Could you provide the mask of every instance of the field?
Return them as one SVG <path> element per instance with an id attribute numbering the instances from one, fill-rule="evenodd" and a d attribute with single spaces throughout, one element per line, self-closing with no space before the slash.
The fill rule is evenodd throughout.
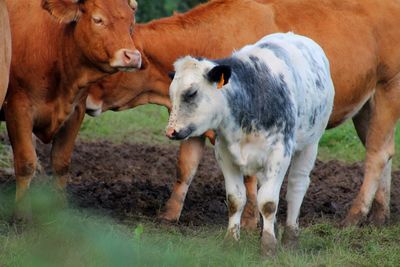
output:
<path id="1" fill-rule="evenodd" d="M 125 112 L 104 114 L 99 118 L 86 118 L 75 151 L 71 170 L 72 180 L 68 187 L 69 209 L 59 209 L 58 199 L 48 187 L 49 176 L 43 175 L 36 177 L 32 192 L 34 223 L 21 233 L 9 223 L 14 191 L 14 180 L 7 169 L 11 166 L 10 149 L 3 127 L 0 163 L 2 170 L 0 177 L 0 266 L 260 266 L 396 266 L 400 261 L 400 223 L 400 186 L 399 157 L 394 158 L 395 171 L 393 177 L 392 200 L 392 220 L 390 225 L 380 229 L 369 226 L 358 228 L 338 229 L 337 224 L 344 215 L 361 183 L 364 150 L 357 138 L 350 122 L 336 129 L 327 131 L 320 145 L 319 159 L 312 174 L 312 183 L 303 206 L 300 220 L 302 227 L 300 249 L 292 251 L 280 249 L 276 258 L 264 262 L 259 259 L 259 233 L 242 232 L 242 240 L 237 244 L 223 244 L 227 219 L 227 210 L 224 200 L 224 188 L 222 176 L 216 165 L 211 146 L 207 150 L 197 176 L 188 194 L 180 224 L 166 225 L 157 222 L 156 216 L 168 197 L 175 177 L 175 164 L 178 145 L 165 138 L 163 132 L 168 116 L 165 109 L 150 105 Z M 38 155 L 45 168 L 49 170 L 48 153 L 50 147 L 39 144 Z M 279 209 L 279 222 L 283 223 L 285 215 L 284 200 Z M 400 142 L 400 135 L 396 134 L 396 144 Z"/>

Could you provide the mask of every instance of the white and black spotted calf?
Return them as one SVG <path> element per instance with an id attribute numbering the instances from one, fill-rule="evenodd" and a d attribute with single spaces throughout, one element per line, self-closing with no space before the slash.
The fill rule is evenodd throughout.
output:
<path id="1" fill-rule="evenodd" d="M 258 193 L 258 206 L 263 218 L 262 255 L 272 255 L 276 249 L 276 238 L 274 232 L 274 225 L 281 185 L 290 164 L 287 198 L 288 205 L 287 220 L 284 235 L 297 237 L 299 210 L 310 181 L 309 175 L 316 159 L 318 143 L 324 131 L 332 110 L 334 95 L 334 87 L 330 75 L 329 62 L 320 46 L 308 38 L 290 33 L 285 34 L 279 33 L 265 37 L 255 44 L 247 46 L 236 52 L 229 58 L 218 60 L 196 59 L 189 56 L 178 60 L 174 65 L 176 72 L 170 88 L 170 95 L 173 105 L 166 135 L 173 139 L 182 139 L 203 134 L 207 129 L 215 129 L 217 134 L 215 150 L 216 156 L 225 178 L 229 215 L 228 235 L 238 240 L 241 214 L 246 202 L 246 193 L 242 175 L 257 175 L 260 187 Z"/>

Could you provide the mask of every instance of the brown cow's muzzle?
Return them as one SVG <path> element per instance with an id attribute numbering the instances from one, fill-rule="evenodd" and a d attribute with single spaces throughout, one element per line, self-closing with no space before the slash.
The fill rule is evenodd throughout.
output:
<path id="1" fill-rule="evenodd" d="M 133 71 L 141 68 L 142 61 L 140 52 L 137 50 L 124 49 L 120 49 L 115 53 L 113 58 L 110 63 L 110 67 L 116 68 L 121 71 Z"/>

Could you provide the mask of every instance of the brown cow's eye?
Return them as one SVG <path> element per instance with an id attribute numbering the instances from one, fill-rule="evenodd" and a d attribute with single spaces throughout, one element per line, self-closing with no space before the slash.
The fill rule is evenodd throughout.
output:
<path id="1" fill-rule="evenodd" d="M 95 24 L 102 25 L 103 24 L 103 20 L 99 17 L 92 17 L 92 19 Z"/>

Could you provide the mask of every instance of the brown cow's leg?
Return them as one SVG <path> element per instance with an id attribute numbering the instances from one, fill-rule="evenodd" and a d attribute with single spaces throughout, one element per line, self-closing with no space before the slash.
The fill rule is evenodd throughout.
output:
<path id="1" fill-rule="evenodd" d="M 160 219 L 172 222 L 179 221 L 185 198 L 189 187 L 196 172 L 204 151 L 205 141 L 205 137 L 200 137 L 196 138 L 191 138 L 188 140 L 181 143 L 178 159 L 177 174 L 178 175 L 176 183 L 174 185 L 171 195 L 164 208 L 164 211 L 159 216 Z M 259 215 L 257 205 L 257 181 L 255 177 L 248 177 L 245 181 L 247 192 L 248 201 L 245 208 L 245 213 L 242 217 L 242 224 L 244 229 L 252 230 L 257 228 L 257 224 L 259 219 Z"/>
<path id="2" fill-rule="evenodd" d="M 243 229 L 250 230 L 256 230 L 257 228 L 258 222 L 260 217 L 257 205 L 257 178 L 254 176 L 245 176 L 244 179 L 246 190 L 247 201 L 246 205 L 242 214 L 241 222 L 241 226 Z"/>
<path id="3" fill-rule="evenodd" d="M 392 161 L 390 160 L 386 165 L 381 178 L 378 189 L 372 204 L 371 211 L 371 218 L 374 224 L 378 226 L 383 224 L 389 219 L 390 215 L 390 195 L 391 173 L 391 169 Z M 364 146 L 365 146 L 371 114 L 372 101 L 368 101 L 365 105 L 360 111 L 353 119 L 354 125 L 356 129 L 358 135 L 360 139 Z"/>
<path id="4" fill-rule="evenodd" d="M 195 138 L 190 138 L 189 140 L 181 142 L 178 160 L 177 173 L 177 180 L 173 188 L 171 196 L 167 202 L 165 206 L 165 211 L 160 214 L 159 217 L 160 219 L 173 222 L 174 221 L 178 221 L 183 207 L 183 205 L 188 189 L 195 174 L 203 154 L 205 143 L 205 137 L 197 137 Z"/>
<path id="5" fill-rule="evenodd" d="M 13 149 L 14 159 L 14 167 L 16 179 L 16 207 L 15 214 L 18 219 L 27 219 L 30 215 L 30 205 L 29 200 L 26 199 L 26 194 L 31 182 L 31 180 L 35 172 L 37 159 L 32 139 L 32 130 L 33 128 L 31 116 L 30 117 L 31 111 L 29 107 L 29 103 L 27 99 L 22 96 L 20 98 L 8 99 L 8 103 L 5 106 L 5 115 L 7 128 L 10 141 Z"/>
<path id="6" fill-rule="evenodd" d="M 374 96 L 374 104 L 371 110 L 371 118 L 366 141 L 366 145 L 367 151 L 366 156 L 364 180 L 362 187 L 344 221 L 344 225 L 354 225 L 360 223 L 361 219 L 366 216 L 370 209 L 373 200 L 381 183 L 381 178 L 386 165 L 390 164 L 390 160 L 394 152 L 394 132 L 395 126 L 400 114 L 400 86 L 399 77 L 396 77 L 386 86 L 377 90 Z M 383 201 L 383 199 L 378 197 L 379 201 Z M 386 202 L 385 206 L 389 204 Z"/>
<path id="7" fill-rule="evenodd" d="M 42 167 L 41 163 L 39 159 L 37 159 L 36 168 L 36 175 L 40 175 L 45 174 L 45 170 L 43 166 Z M 32 135 L 32 142 L 35 149 L 36 151 L 37 145 L 37 139 L 35 135 L 33 133 Z"/>
<path id="8" fill-rule="evenodd" d="M 371 207 L 371 219 L 373 223 L 377 226 L 381 226 L 388 222 L 390 218 L 390 200 L 391 178 L 391 174 L 392 160 L 389 160 L 384 169 L 378 189 Z"/>
<path id="9" fill-rule="evenodd" d="M 56 188 L 62 191 L 64 190 L 70 178 L 69 173 L 69 167 L 74 146 L 77 136 L 85 114 L 85 108 L 83 103 L 75 108 L 75 110 L 71 116 L 64 124 L 62 128 L 58 131 L 53 140 L 51 154 L 51 160 L 52 168 L 54 173 L 57 178 L 55 181 Z"/>

